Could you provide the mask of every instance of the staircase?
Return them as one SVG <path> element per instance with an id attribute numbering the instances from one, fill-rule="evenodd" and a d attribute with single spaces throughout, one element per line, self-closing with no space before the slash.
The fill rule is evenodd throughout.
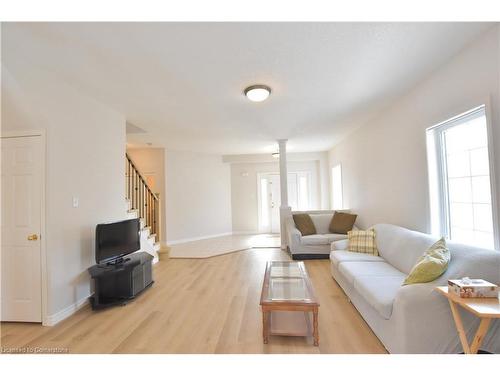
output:
<path id="1" fill-rule="evenodd" d="M 154 256 L 154 262 L 158 261 L 158 253 L 160 247 L 160 201 L 158 195 L 153 192 L 130 158 L 126 153 L 126 190 L 127 218 L 139 218 L 141 231 L 140 239 L 141 245 L 141 251 L 145 251 Z"/>

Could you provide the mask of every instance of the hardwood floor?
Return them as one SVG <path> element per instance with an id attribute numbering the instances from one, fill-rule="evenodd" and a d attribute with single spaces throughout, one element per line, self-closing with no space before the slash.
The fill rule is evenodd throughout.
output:
<path id="1" fill-rule="evenodd" d="M 385 349 L 355 309 L 349 302 L 329 273 L 329 260 L 316 260 L 306 261 L 307 268 L 320 303 L 319 316 L 320 347 L 313 346 L 312 338 L 271 336 L 268 345 L 262 343 L 262 321 L 259 301 L 266 260 L 288 259 L 288 254 L 278 249 L 251 249 L 206 259 L 169 259 L 158 263 L 154 268 L 155 284 L 131 303 L 125 306 L 94 312 L 87 306 L 66 320 L 53 327 L 43 327 L 38 324 L 1 323 L 1 347 L 6 348 L 63 348 L 72 353 L 333 353 L 386 353 Z"/>

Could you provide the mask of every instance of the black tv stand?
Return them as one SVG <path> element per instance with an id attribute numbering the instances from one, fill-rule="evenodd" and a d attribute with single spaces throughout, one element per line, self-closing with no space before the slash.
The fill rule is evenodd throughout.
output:
<path id="1" fill-rule="evenodd" d="M 99 267 L 102 268 L 113 266 L 118 266 L 122 265 L 128 261 L 132 260 L 131 259 L 130 257 L 124 258 L 126 257 L 121 257 L 114 260 L 104 263 L 98 264 Z"/>
<path id="2" fill-rule="evenodd" d="M 91 306 L 95 310 L 117 305 L 124 305 L 137 296 L 153 284 L 152 273 L 152 264 L 153 256 L 145 252 L 139 252 L 129 255 L 125 260 L 123 257 L 121 262 L 94 265 L 88 269 L 92 279 L 94 280 L 94 293 L 90 298 Z"/>

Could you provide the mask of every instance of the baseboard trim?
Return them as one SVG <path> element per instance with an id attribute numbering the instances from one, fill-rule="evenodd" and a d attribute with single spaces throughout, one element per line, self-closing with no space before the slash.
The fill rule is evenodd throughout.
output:
<path id="1" fill-rule="evenodd" d="M 235 235 L 265 235 L 280 236 L 280 233 L 261 232 L 259 231 L 233 231 L 232 234 Z"/>
<path id="2" fill-rule="evenodd" d="M 266 234 L 261 232 L 255 231 L 233 231 L 232 234 L 235 235 L 253 235 Z"/>
<path id="3" fill-rule="evenodd" d="M 89 299 L 90 295 L 83 298 L 73 304 L 54 314 L 48 315 L 44 321 L 43 321 L 42 325 L 47 326 L 53 326 L 62 321 L 66 319 L 88 304 L 89 304 Z"/>
<path id="4" fill-rule="evenodd" d="M 219 237 L 232 235 L 234 233 L 232 232 L 224 232 L 226 233 L 222 233 L 205 236 L 196 237 L 180 239 L 180 240 L 169 241 L 167 242 L 167 246 L 171 246 L 173 245 L 185 243 L 195 241 Z"/>

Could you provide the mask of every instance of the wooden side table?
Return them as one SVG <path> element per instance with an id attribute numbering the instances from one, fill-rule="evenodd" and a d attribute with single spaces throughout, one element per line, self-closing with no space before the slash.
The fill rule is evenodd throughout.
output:
<path id="1" fill-rule="evenodd" d="M 493 319 L 500 319 L 500 302 L 498 298 L 462 298 L 452 293 L 448 293 L 448 286 L 436 287 L 435 290 L 447 297 L 449 302 L 452 313 L 459 336 L 463 349 L 465 354 L 477 354 L 483 340 L 487 333 L 490 324 Z M 471 343 L 469 345 L 463 325 L 461 317 L 458 310 L 458 305 L 481 319 L 480 324 Z"/>

